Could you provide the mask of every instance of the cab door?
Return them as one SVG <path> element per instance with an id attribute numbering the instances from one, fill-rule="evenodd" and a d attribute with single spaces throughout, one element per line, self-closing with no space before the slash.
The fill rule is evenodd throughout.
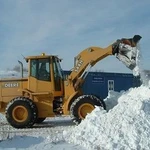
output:
<path id="1" fill-rule="evenodd" d="M 29 84 L 29 89 L 34 92 L 51 92 L 51 94 L 54 90 L 54 87 L 51 76 L 51 61 L 50 56 L 49 58 L 31 59 L 30 62 L 30 67 Z"/>
<path id="2" fill-rule="evenodd" d="M 53 71 L 54 85 L 54 96 L 62 96 L 63 94 L 63 79 L 62 70 L 60 66 L 60 61 L 57 57 L 53 57 L 52 59 L 53 65 Z"/>

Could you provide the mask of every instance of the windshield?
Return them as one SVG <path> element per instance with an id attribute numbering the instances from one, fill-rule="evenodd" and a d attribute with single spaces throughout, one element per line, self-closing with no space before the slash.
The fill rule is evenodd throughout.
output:
<path id="1" fill-rule="evenodd" d="M 31 66 L 30 72 L 30 76 L 37 78 L 39 80 L 47 81 L 51 81 L 51 77 L 50 66 L 50 59 L 48 58 L 43 58 L 41 59 L 31 59 L 31 63 L 30 68 Z"/>

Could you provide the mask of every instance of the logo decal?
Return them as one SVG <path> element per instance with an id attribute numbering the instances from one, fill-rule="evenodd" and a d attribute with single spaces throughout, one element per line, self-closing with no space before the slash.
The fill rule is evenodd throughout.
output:
<path id="1" fill-rule="evenodd" d="M 14 88 L 19 87 L 19 83 L 17 82 L 13 82 L 9 83 L 5 83 L 3 84 L 3 88 Z"/>
<path id="2" fill-rule="evenodd" d="M 83 60 L 79 60 L 76 66 L 75 67 L 74 71 L 77 72 L 78 72 L 83 63 Z"/>

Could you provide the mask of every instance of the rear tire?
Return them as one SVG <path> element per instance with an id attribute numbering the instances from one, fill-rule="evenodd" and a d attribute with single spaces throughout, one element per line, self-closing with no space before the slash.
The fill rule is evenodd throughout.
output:
<path id="1" fill-rule="evenodd" d="M 37 119 L 37 108 L 35 104 L 34 105 L 33 101 L 28 98 L 24 97 L 16 97 L 18 98 L 14 98 L 12 101 L 11 100 L 8 104 L 6 108 L 5 115 L 6 113 L 6 118 L 10 125 L 16 128 L 27 128 L 32 127 L 35 122 Z"/>
<path id="2" fill-rule="evenodd" d="M 78 97 L 71 105 L 70 109 L 70 113 L 71 117 L 76 124 L 78 124 L 85 118 L 88 113 L 91 113 L 92 110 L 94 110 L 95 106 L 100 106 L 104 108 L 105 110 L 105 105 L 104 101 L 100 99 L 93 95 L 85 95 Z"/>

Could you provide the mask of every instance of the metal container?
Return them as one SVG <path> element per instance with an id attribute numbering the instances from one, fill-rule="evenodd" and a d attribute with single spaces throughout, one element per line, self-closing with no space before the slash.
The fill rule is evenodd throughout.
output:
<path id="1" fill-rule="evenodd" d="M 92 94 L 97 96 L 103 99 L 107 97 L 108 96 L 108 92 L 111 90 L 119 92 L 123 90 L 125 90 L 125 91 L 132 87 L 137 87 L 141 85 L 140 77 L 135 77 L 131 74 L 125 73 L 115 73 L 97 72 L 89 72 L 89 73 L 86 78 L 84 83 L 82 89 L 85 95 L 86 94 Z M 67 76 L 70 72 L 71 71 L 64 71 L 64 75 Z"/>

